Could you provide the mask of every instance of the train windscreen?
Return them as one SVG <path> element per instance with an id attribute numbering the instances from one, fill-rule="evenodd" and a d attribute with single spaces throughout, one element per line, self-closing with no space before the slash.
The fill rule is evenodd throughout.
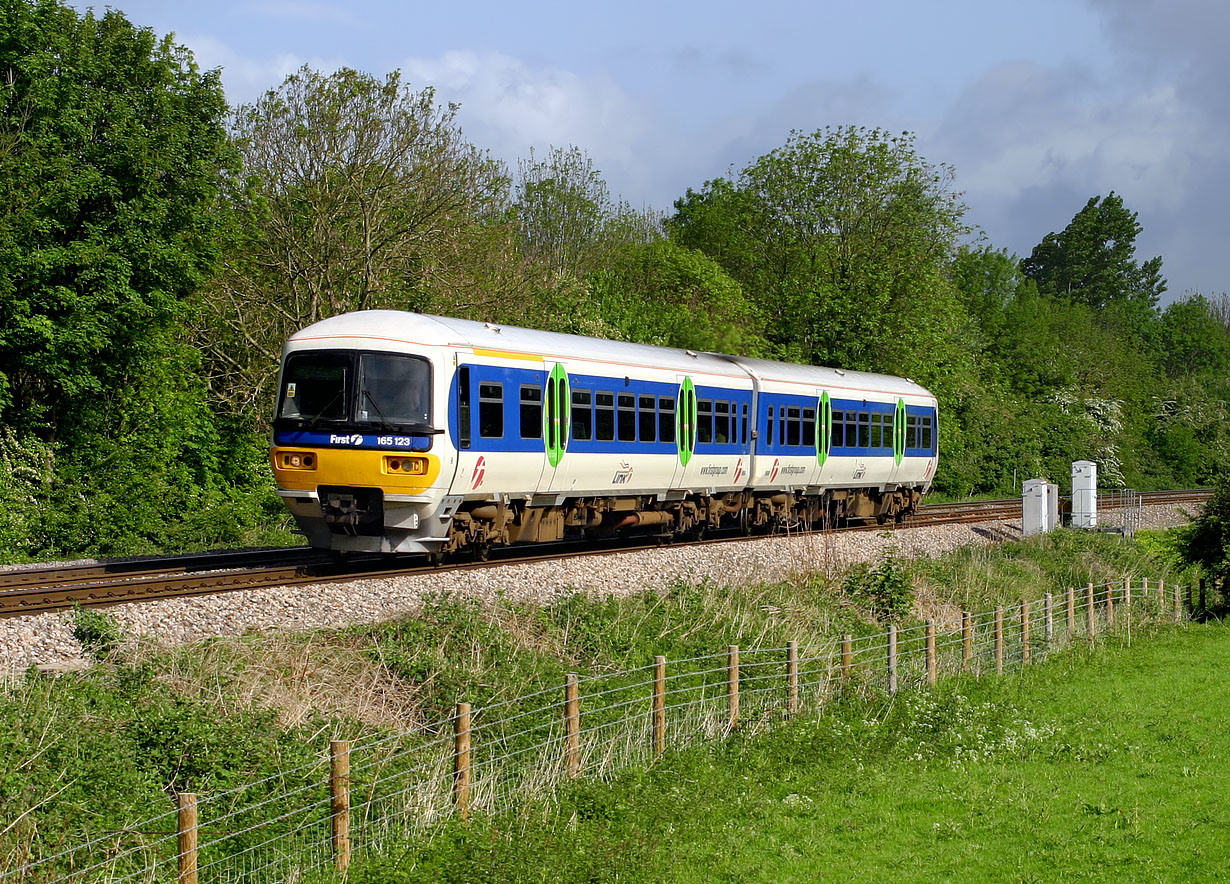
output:
<path id="1" fill-rule="evenodd" d="M 295 421 L 322 422 L 344 422 L 348 415 L 348 389 L 354 358 L 352 353 L 334 351 L 330 352 L 303 352 L 290 355 L 284 368 L 278 417 Z"/>
<path id="2" fill-rule="evenodd" d="M 385 353 L 366 353 L 359 356 L 358 395 L 356 407 L 356 421 L 361 424 L 372 424 L 386 428 L 422 425 L 429 422 L 430 408 L 430 369 L 427 361 L 416 357 Z"/>

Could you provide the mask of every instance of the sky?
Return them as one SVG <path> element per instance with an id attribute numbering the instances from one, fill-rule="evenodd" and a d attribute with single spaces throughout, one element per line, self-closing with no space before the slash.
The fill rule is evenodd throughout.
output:
<path id="1" fill-rule="evenodd" d="M 1091 197 L 1117 192 L 1144 228 L 1137 240 L 1138 261 L 1161 255 L 1169 288 L 1163 303 L 1192 294 L 1217 295 L 1230 290 L 1230 55 L 1223 45 L 1230 30 L 1230 2 L 1211 0 L 817 0 L 810 2 L 698 0 L 621 0 L 617 3 L 377 0 L 115 0 L 111 4 L 74 2 L 77 9 L 115 7 L 133 21 L 190 48 L 202 69 L 218 69 L 230 104 L 251 103 L 304 64 L 326 73 L 345 66 L 381 77 L 397 69 L 412 88 L 434 87 L 439 100 L 459 103 L 458 121 L 467 140 L 516 169 L 518 159 L 574 144 L 588 153 L 614 196 L 640 208 L 670 211 L 675 200 L 709 180 L 732 175 L 801 132 L 851 124 L 914 133 L 917 152 L 929 163 L 950 165 L 981 242 L 1026 257 L 1048 232 L 1062 230 Z"/>

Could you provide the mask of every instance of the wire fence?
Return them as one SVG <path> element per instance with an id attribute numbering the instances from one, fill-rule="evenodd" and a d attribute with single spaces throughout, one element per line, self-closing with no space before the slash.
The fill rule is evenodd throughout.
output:
<path id="1" fill-rule="evenodd" d="M 357 855 L 376 855 L 410 839 L 428 838 L 449 818 L 481 813 L 545 813 L 554 788 L 571 779 L 608 777 L 624 769 L 646 765 L 665 752 L 723 738 L 733 731 L 767 729 L 795 714 L 818 709 L 840 694 L 893 692 L 923 688 L 950 674 L 1000 674 L 1023 667 L 1075 642 L 1095 642 L 1109 630 L 1129 629 L 1145 621 L 1184 621 L 1191 608 L 1180 587 L 1126 579 L 975 613 L 944 623 L 924 623 L 859 637 L 849 636 L 752 650 L 732 646 L 710 655 L 668 661 L 662 657 L 643 667 L 582 678 L 570 675 L 564 685 L 476 709 L 460 702 L 454 715 L 402 734 L 353 744 L 335 741 L 312 763 L 237 788 L 208 795 L 179 794 L 164 813 L 67 845 L 50 845 L 33 836 L 0 861 L 0 882 L 167 882 L 237 884 L 301 881 L 305 876 L 345 870 Z"/>

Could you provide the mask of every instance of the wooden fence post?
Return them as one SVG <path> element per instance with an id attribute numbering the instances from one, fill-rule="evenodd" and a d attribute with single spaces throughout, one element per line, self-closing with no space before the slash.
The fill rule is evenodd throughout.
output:
<path id="1" fill-rule="evenodd" d="M 1031 642 L 1031 609 L 1030 602 L 1026 600 L 1022 600 L 1021 605 L 1021 632 L 1022 664 L 1027 666 L 1030 662 L 1031 650 L 1030 646 Z"/>
<path id="2" fill-rule="evenodd" d="M 995 648 L 996 670 L 996 675 L 1002 675 L 1004 670 L 1004 610 L 1002 606 L 996 606 L 994 616 L 994 638 Z"/>
<path id="3" fill-rule="evenodd" d="M 971 614 L 967 611 L 961 611 L 962 631 L 962 639 L 963 667 L 968 667 L 972 660 L 973 654 L 973 623 Z"/>
<path id="4" fill-rule="evenodd" d="M 1113 583 L 1108 581 L 1106 587 L 1106 611 L 1107 625 L 1108 629 L 1113 629 L 1115 622 L 1115 612 L 1114 591 L 1115 587 Z"/>
<path id="5" fill-rule="evenodd" d="M 345 873 L 349 867 L 351 854 L 350 835 L 350 761 L 349 757 L 350 741 L 336 740 L 330 742 L 332 845 L 335 869 L 341 873 Z"/>
<path id="6" fill-rule="evenodd" d="M 797 640 L 789 640 L 787 646 L 787 712 L 792 715 L 796 713 L 798 709 L 799 694 L 798 645 Z"/>
<path id="7" fill-rule="evenodd" d="M 666 711 L 665 707 L 666 689 L 666 656 L 655 655 L 652 713 L 653 744 L 655 756 L 661 756 L 665 752 L 666 722 Z"/>
<path id="8" fill-rule="evenodd" d="M 1087 615 L 1086 621 L 1087 629 L 1087 640 L 1091 643 L 1095 642 L 1096 634 L 1096 619 L 1095 596 L 1094 586 L 1091 581 L 1086 587 Z"/>
<path id="9" fill-rule="evenodd" d="M 460 817 L 463 821 L 468 820 L 468 814 L 470 795 L 471 713 L 470 703 L 457 703 L 455 720 L 454 787 L 454 802 Z"/>
<path id="10" fill-rule="evenodd" d="M 197 884 L 198 878 L 197 854 L 198 850 L 198 810 L 197 795 L 193 793 L 177 793 L 178 879 L 179 884 Z"/>
<path id="11" fill-rule="evenodd" d="M 565 701 L 564 710 L 566 766 L 568 778 L 576 778 L 580 771 L 580 757 L 579 736 L 580 726 L 579 691 L 578 677 L 576 674 L 567 674 L 565 685 Z"/>
<path id="12" fill-rule="evenodd" d="M 888 656 L 887 660 L 888 674 L 888 690 L 890 694 L 895 694 L 898 689 L 898 670 L 897 647 L 897 628 L 895 624 L 890 624 L 888 630 Z"/>
<path id="13" fill-rule="evenodd" d="M 728 649 L 728 727 L 732 731 L 737 727 L 739 719 L 739 651 L 738 645 L 730 645 Z"/>
<path id="14" fill-rule="evenodd" d="M 1159 579 L 1157 589 L 1159 613 L 1159 620 L 1166 605 L 1165 588 L 1163 579 Z"/>
<path id="15" fill-rule="evenodd" d="M 926 621 L 926 655 L 927 681 L 928 685 L 935 686 L 937 679 L 936 631 L 935 623 L 931 621 Z"/>
<path id="16" fill-rule="evenodd" d="M 1182 622 L 1183 617 L 1182 600 L 1182 590 L 1180 586 L 1176 585 L 1173 592 L 1173 605 L 1174 621 L 1177 623 Z"/>
<path id="17" fill-rule="evenodd" d="M 1066 620 L 1067 634 L 1066 638 L 1069 642 L 1073 640 L 1075 632 L 1075 590 L 1073 586 L 1066 589 Z"/>
<path id="18" fill-rule="evenodd" d="M 1047 592 L 1044 598 L 1044 631 L 1046 651 L 1048 655 L 1053 645 L 1054 637 L 1054 606 L 1052 593 Z"/>
<path id="19" fill-rule="evenodd" d="M 1147 607 L 1149 600 L 1149 581 L 1147 577 L 1142 577 L 1142 588 L 1141 592 L 1142 596 L 1142 601 Z"/>
<path id="20" fill-rule="evenodd" d="M 848 684 L 852 676 L 853 659 L 852 640 L 852 635 L 846 634 L 842 637 L 841 650 L 841 673 L 843 686 Z"/>

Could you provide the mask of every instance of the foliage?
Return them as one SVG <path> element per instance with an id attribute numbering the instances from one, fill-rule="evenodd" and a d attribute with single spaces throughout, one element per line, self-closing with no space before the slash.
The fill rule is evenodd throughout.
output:
<path id="1" fill-rule="evenodd" d="M 90 608 L 85 608 L 75 605 L 73 611 L 73 636 L 88 654 L 97 661 L 104 660 L 116 649 L 123 637 L 122 630 L 114 617 L 105 612 Z"/>
<path id="2" fill-rule="evenodd" d="M 492 293 L 481 276 L 493 267 L 466 272 L 492 244 L 475 226 L 501 209 L 509 182 L 501 167 L 464 140 L 456 121 L 456 106 L 438 106 L 432 88 L 415 91 L 403 84 L 398 71 L 381 79 L 345 68 L 328 75 L 304 67 L 252 104 L 239 107 L 232 115 L 233 141 L 243 160 L 243 179 L 226 193 L 226 208 L 235 225 L 222 270 L 203 293 L 196 336 L 206 354 L 212 393 L 233 411 L 247 415 L 268 397 L 282 341 L 295 331 L 325 317 L 354 309 L 431 307 L 437 297 L 452 303 L 483 302 Z"/>
<path id="3" fill-rule="evenodd" d="M 739 285 L 715 262 L 701 253 L 666 241 L 625 248 L 607 270 L 590 276 L 589 289 L 598 315 L 615 336 L 637 342 L 700 351 L 711 351 L 756 356 L 765 354 L 769 346 L 760 333 L 761 320 Z"/>
<path id="4" fill-rule="evenodd" d="M 914 606 L 914 589 L 910 575 L 894 555 L 886 555 L 873 565 L 868 563 L 859 563 L 853 566 L 843 580 L 842 589 L 846 595 L 866 605 L 877 620 L 881 622 L 898 621 L 908 616 Z"/>
<path id="5" fill-rule="evenodd" d="M 1186 561 L 1200 565 L 1204 572 L 1221 582 L 1230 577 L 1230 474 L 1221 478 L 1213 494 L 1207 501 L 1198 517 L 1185 532 L 1181 548 Z"/>
<path id="6" fill-rule="evenodd" d="M 1021 266 L 1023 274 L 1037 282 L 1040 292 L 1100 309 L 1115 303 L 1128 303 L 1151 310 L 1167 287 L 1161 273 L 1161 257 L 1155 257 L 1139 265 L 1135 259 L 1135 241 L 1142 229 L 1136 214 L 1125 207 L 1122 198 L 1112 191 L 1106 198 L 1092 197 L 1061 233 L 1048 233 Z"/>
<path id="7" fill-rule="evenodd" d="M 141 417 L 141 408 L 124 394 L 165 353 L 166 331 L 183 321 L 182 302 L 210 274 L 218 229 L 210 209 L 221 178 L 234 164 L 221 122 L 225 106 L 217 72 L 200 73 L 184 50 L 129 22 L 117 11 L 81 16 L 58 0 L 6 3 L 0 35 L 0 65 L 8 74 L 0 93 L 0 281 L 0 416 L 5 424 L 49 441 L 83 442 Z"/>

